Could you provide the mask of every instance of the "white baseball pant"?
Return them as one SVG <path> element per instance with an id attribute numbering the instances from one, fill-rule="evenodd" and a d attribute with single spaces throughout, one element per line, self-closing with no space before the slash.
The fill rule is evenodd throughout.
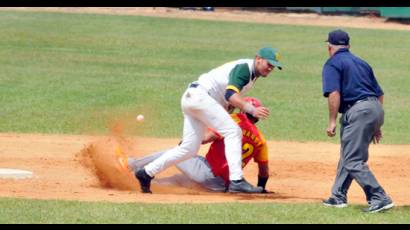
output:
<path id="1" fill-rule="evenodd" d="M 197 155 L 206 130 L 209 126 L 214 129 L 224 137 L 225 149 L 225 154 L 230 171 L 230 180 L 239 180 L 243 179 L 241 150 L 242 144 L 242 132 L 239 126 L 233 120 L 226 110 L 207 93 L 206 90 L 200 87 L 189 87 L 182 96 L 181 103 L 182 109 L 184 116 L 184 123 L 182 144 L 166 152 L 160 157 L 149 164 L 145 166 L 145 170 L 148 175 L 152 177 L 169 167 Z"/>

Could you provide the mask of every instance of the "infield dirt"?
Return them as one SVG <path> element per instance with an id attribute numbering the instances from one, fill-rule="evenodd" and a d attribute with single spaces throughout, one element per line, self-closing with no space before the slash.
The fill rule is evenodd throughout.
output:
<path id="1" fill-rule="evenodd" d="M 134 179 L 122 171 L 115 157 L 115 151 L 119 145 L 126 155 L 138 157 L 157 151 L 167 149 L 174 146 L 178 143 L 178 139 L 165 139 L 134 137 L 108 136 L 42 135 L 38 134 L 0 134 L 0 168 L 18 168 L 31 171 L 35 174 L 32 179 L 24 180 L 0 180 L 0 197 L 7 197 L 93 201 L 129 202 L 170 203 L 197 203 L 240 202 L 319 202 L 328 196 L 335 175 L 340 145 L 328 143 L 307 143 L 276 141 L 269 141 L 270 157 L 270 165 L 271 174 L 267 189 L 276 193 L 264 195 L 239 195 L 215 193 L 204 191 L 181 175 L 176 168 L 172 167 L 157 175 L 156 180 L 152 188 L 154 194 L 141 194 Z M 372 145 L 370 151 L 370 165 L 380 182 L 398 205 L 410 205 L 410 145 Z M 355 182 L 349 194 L 349 201 L 353 203 L 365 203 L 364 194 Z M 254 185 L 257 180 L 257 165 L 252 162 L 244 170 L 246 178 Z M 200 151 L 201 155 L 205 154 L 208 146 L 203 146 Z M 100 170 L 97 174 L 95 170 L 97 166 Z"/>

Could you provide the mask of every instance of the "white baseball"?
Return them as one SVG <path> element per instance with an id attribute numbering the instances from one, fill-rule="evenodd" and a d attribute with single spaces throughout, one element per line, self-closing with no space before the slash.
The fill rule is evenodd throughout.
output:
<path id="1" fill-rule="evenodd" d="M 140 122 L 144 121 L 144 117 L 141 113 L 140 115 L 138 115 L 136 119 L 138 119 L 136 120 Z"/>

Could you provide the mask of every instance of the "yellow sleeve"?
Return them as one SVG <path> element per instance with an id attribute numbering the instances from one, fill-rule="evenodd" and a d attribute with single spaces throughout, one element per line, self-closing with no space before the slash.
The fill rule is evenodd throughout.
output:
<path id="1" fill-rule="evenodd" d="M 268 144 L 264 141 L 260 147 L 259 146 L 258 151 L 254 156 L 254 161 L 257 163 L 268 163 L 269 157 L 268 149 L 267 145 Z"/>
<path id="2" fill-rule="evenodd" d="M 232 85 L 228 85 L 226 89 L 228 89 L 226 90 L 230 89 L 236 92 L 236 93 L 240 93 L 240 91 L 236 86 Z"/>

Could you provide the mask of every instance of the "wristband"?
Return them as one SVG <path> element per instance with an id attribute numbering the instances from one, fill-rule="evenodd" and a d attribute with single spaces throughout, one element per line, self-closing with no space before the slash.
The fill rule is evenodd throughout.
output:
<path id="1" fill-rule="evenodd" d="M 259 187 L 263 187 L 261 188 L 265 189 L 268 179 L 268 177 L 264 177 L 258 176 L 258 182 L 257 186 Z"/>

